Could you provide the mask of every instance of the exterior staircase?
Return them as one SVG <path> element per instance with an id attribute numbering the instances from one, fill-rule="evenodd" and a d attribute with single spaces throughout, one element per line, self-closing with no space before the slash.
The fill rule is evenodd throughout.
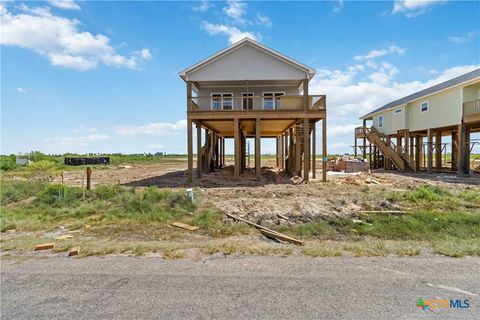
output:
<path id="1" fill-rule="evenodd" d="M 375 145 L 380 151 L 384 157 L 390 159 L 398 169 L 401 172 L 405 172 L 411 170 L 410 160 L 405 158 L 407 157 L 403 154 L 396 153 L 396 148 L 392 141 L 389 143 L 383 140 L 382 134 L 378 132 L 376 128 L 373 125 L 371 128 L 363 127 L 363 133 L 370 143 Z"/>

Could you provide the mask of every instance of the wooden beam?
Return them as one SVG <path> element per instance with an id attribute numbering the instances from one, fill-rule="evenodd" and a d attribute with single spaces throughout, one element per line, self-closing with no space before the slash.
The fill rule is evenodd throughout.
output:
<path id="1" fill-rule="evenodd" d="M 457 168 L 459 176 L 460 175 L 462 175 L 466 173 L 466 147 L 467 149 L 466 142 L 466 125 L 464 124 L 459 124 L 458 127 L 458 143 L 457 141 L 458 147 L 457 146 L 458 155 L 457 157 L 458 161 Z"/>
<path id="2" fill-rule="evenodd" d="M 427 172 L 431 173 L 433 168 L 433 133 L 432 129 L 427 129 Z"/>
<path id="3" fill-rule="evenodd" d="M 189 182 L 193 182 L 193 153 L 192 128 L 193 122 L 189 119 L 188 118 L 187 125 L 187 147 L 188 159 L 187 178 Z"/>
<path id="4" fill-rule="evenodd" d="M 303 139 L 304 143 L 304 173 L 303 178 L 304 176 L 304 181 L 309 181 L 310 161 L 310 144 L 309 123 L 309 119 L 305 117 L 304 122 L 304 135 Z"/>
<path id="5" fill-rule="evenodd" d="M 201 129 L 202 131 L 201 123 L 197 123 L 196 125 L 197 131 L 197 177 L 200 178 L 201 178 L 202 174 L 202 134 Z"/>
<path id="6" fill-rule="evenodd" d="M 237 117 L 244 119 L 249 119 L 254 120 L 258 115 L 263 120 L 288 120 L 301 118 L 318 119 L 322 119 L 326 114 L 325 110 L 222 110 L 208 111 L 189 112 L 188 115 L 192 120 L 213 121 L 217 121 L 221 120 L 230 121 Z"/>
<path id="7" fill-rule="evenodd" d="M 256 177 L 257 179 L 261 179 L 261 122 L 260 118 L 256 118 L 255 133 L 255 167 Z"/>
<path id="8" fill-rule="evenodd" d="M 283 134 L 279 136 L 280 148 L 280 169 L 284 170 L 285 156 L 285 150 L 284 139 Z"/>
<path id="9" fill-rule="evenodd" d="M 312 147 L 312 178 L 315 179 L 316 177 L 316 122 L 313 123 L 312 134 L 312 143 L 311 141 Z"/>
<path id="10" fill-rule="evenodd" d="M 302 171 L 301 164 L 301 153 L 300 132 L 298 124 L 295 129 L 295 172 L 297 175 L 301 175 L 301 169 Z"/>
<path id="11" fill-rule="evenodd" d="M 364 134 L 363 137 L 363 159 L 366 159 L 366 138 Z M 363 127 L 366 127 L 366 121 L 364 118 L 363 123 Z"/>
<path id="12" fill-rule="evenodd" d="M 435 134 L 435 166 L 436 170 L 441 170 L 442 168 L 442 132 L 439 130 L 437 130 Z"/>
<path id="13" fill-rule="evenodd" d="M 303 87 L 304 105 L 304 109 L 307 110 L 309 109 L 309 103 L 308 105 L 309 95 L 309 82 L 308 78 L 305 78 L 304 82 L 303 80 Z"/>
<path id="14" fill-rule="evenodd" d="M 327 128 L 326 117 L 324 117 L 322 123 L 322 172 L 322 181 L 325 182 L 327 181 L 327 174 L 326 170 L 327 166 Z"/>
<path id="15" fill-rule="evenodd" d="M 234 177 L 237 178 L 240 176 L 241 159 L 241 144 L 239 123 L 239 119 L 235 117 L 234 122 L 234 160 L 235 158 L 234 165 Z"/>

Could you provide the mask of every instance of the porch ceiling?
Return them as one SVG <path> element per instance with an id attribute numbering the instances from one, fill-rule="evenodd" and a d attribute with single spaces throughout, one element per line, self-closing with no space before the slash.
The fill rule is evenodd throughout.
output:
<path id="1" fill-rule="evenodd" d="M 247 80 L 221 81 L 197 81 L 193 84 L 197 89 L 202 88 L 215 87 L 247 87 L 247 84 L 249 87 L 266 86 L 300 86 L 304 79 L 287 79 L 283 80 L 248 80 L 248 84 Z"/>
<path id="2" fill-rule="evenodd" d="M 289 120 L 261 120 L 261 137 L 275 137 L 280 135 L 284 132 L 296 122 L 293 119 Z M 223 120 L 219 121 L 203 121 L 201 125 L 218 133 L 221 136 L 228 138 L 234 137 L 234 121 Z M 255 120 L 241 120 L 240 123 L 242 130 L 247 136 L 251 137 L 255 137 Z"/>

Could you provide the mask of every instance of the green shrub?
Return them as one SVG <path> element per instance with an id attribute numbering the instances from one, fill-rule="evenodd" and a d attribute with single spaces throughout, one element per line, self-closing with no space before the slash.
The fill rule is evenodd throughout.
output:
<path id="1" fill-rule="evenodd" d="M 33 181 L 15 180 L 10 180 L 2 179 L 0 182 L 0 200 L 2 205 L 5 205 L 21 201 L 31 197 L 35 195 L 44 188 L 45 184 L 40 182 Z"/>
<path id="2" fill-rule="evenodd" d="M 58 170 L 55 162 L 46 160 L 42 160 L 40 161 L 31 163 L 27 166 L 28 174 L 31 179 L 46 182 L 52 181 L 58 173 Z"/>
<path id="3" fill-rule="evenodd" d="M 56 184 L 48 185 L 42 191 L 37 194 L 36 204 L 43 205 L 60 207 L 61 206 L 72 206 L 77 200 L 81 199 L 83 195 L 83 191 L 81 188 L 73 187 L 69 187 Z"/>
<path id="4" fill-rule="evenodd" d="M 12 155 L 8 156 L 0 156 L 0 169 L 3 171 L 7 171 L 15 169 L 17 167 L 16 162 L 16 157 L 15 155 Z"/>

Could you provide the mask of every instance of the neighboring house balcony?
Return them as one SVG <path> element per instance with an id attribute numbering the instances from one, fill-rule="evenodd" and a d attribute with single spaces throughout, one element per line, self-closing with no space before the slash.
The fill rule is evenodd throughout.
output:
<path id="1" fill-rule="evenodd" d="M 463 122 L 466 123 L 479 122 L 480 120 L 480 99 L 476 99 L 478 100 L 475 100 L 463 103 Z"/>

